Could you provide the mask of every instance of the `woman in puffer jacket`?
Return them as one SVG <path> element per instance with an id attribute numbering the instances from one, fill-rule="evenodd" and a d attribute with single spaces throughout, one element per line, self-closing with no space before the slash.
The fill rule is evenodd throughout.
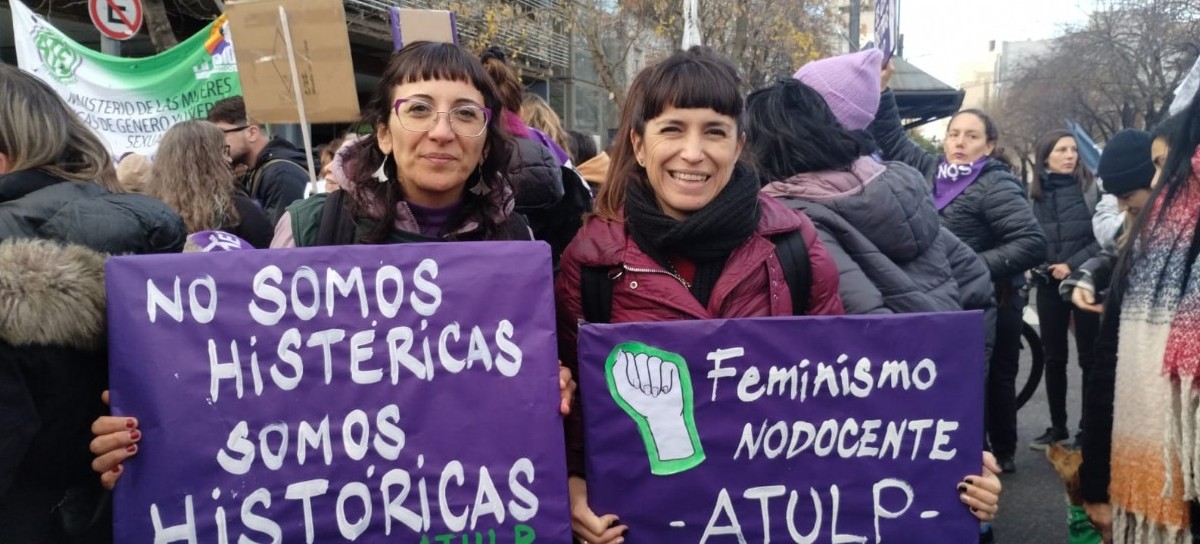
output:
<path id="1" fill-rule="evenodd" d="M 495 86 L 503 111 L 497 113 L 503 125 L 513 137 L 514 147 L 511 152 L 507 174 L 515 192 L 517 212 L 526 218 L 536 239 L 545 241 L 550 245 L 556 267 L 561 254 L 579 227 L 584 210 L 571 210 L 564 198 L 569 189 L 582 189 L 582 183 L 572 169 L 562 167 L 569 159 L 566 152 L 547 136 L 529 126 L 519 115 L 522 105 L 523 89 L 515 70 L 506 63 L 504 53 L 494 46 L 483 53 L 481 58 L 484 68 Z M 568 187 L 573 183 L 579 187 Z"/>
<path id="2" fill-rule="evenodd" d="M 179 252 L 184 244 L 186 231 L 180 217 L 163 202 L 148 196 L 124 192 L 117 179 L 111 156 L 101 141 L 76 115 L 48 85 L 15 67 L 0 65 L 0 240 L 23 238 L 41 238 L 80 244 L 97 251 L 113 254 Z"/>
<path id="3" fill-rule="evenodd" d="M 1055 130 L 1041 136 L 1037 145 L 1035 174 L 1029 188 L 1035 215 L 1047 236 L 1047 251 L 1044 262 L 1033 276 L 1037 291 L 1037 308 L 1046 362 L 1045 376 L 1051 426 L 1030 444 L 1031 448 L 1043 450 L 1055 443 L 1070 438 L 1066 403 L 1069 324 L 1073 323 L 1078 360 L 1086 390 L 1087 378 L 1094 360 L 1096 334 L 1099 327 L 1099 315 L 1078 309 L 1058 295 L 1059 284 L 1075 270 L 1101 251 L 1092 229 L 1092 215 L 1100 196 L 1095 180 L 1079 160 L 1077 141 L 1068 130 Z M 1083 413 L 1078 427 L 1082 429 Z"/>
<path id="4" fill-rule="evenodd" d="M 179 252 L 187 236 L 182 220 L 165 203 L 144 195 L 120 193 L 112 161 L 104 145 L 46 84 L 14 67 L 0 65 L 0 426 L 5 436 L 0 442 L 0 542 L 41 543 L 111 542 L 111 515 L 95 475 L 90 473 L 90 422 L 105 412 L 99 398 L 107 378 L 103 270 L 104 254 Z"/>
<path id="5" fill-rule="evenodd" d="M 839 293 L 848 314 L 930 312 L 981 309 L 994 321 L 993 289 L 988 269 L 974 252 L 941 225 L 922 174 L 901 162 L 880 163 L 870 156 L 870 145 L 844 127 L 817 91 L 793 78 L 752 93 L 747 100 L 748 151 L 755 160 L 764 183 L 763 192 L 792 208 L 802 210 L 817 225 L 822 241 L 839 265 Z"/>
<path id="6" fill-rule="evenodd" d="M 997 301 L 996 333 L 988 373 L 987 427 L 989 443 L 1005 472 L 1015 471 L 1013 460 L 1016 448 L 1016 377 L 1019 370 L 1020 338 L 1022 329 L 1021 302 L 1017 289 L 1025 272 L 1044 261 L 1046 248 L 1045 237 L 1035 218 L 1020 181 L 1003 162 L 991 157 L 996 148 L 998 133 L 995 123 L 981 110 L 962 110 L 952 117 L 943 144 L 943 154 L 935 156 L 909 140 L 903 129 L 893 93 L 886 88 L 892 70 L 889 64 L 882 77 L 879 107 L 868 129 L 885 160 L 904 162 L 920 171 L 928 182 L 943 225 L 976 252 L 986 265 L 994 283 Z"/>

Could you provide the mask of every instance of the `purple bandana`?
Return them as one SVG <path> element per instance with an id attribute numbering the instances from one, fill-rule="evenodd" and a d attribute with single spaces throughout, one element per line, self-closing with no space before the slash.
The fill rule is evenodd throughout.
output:
<path id="1" fill-rule="evenodd" d="M 983 156 L 971 164 L 967 165 L 956 165 L 948 163 L 944 157 L 939 164 L 933 190 L 933 195 L 936 207 L 939 211 L 946 207 L 977 179 L 989 157 Z"/>

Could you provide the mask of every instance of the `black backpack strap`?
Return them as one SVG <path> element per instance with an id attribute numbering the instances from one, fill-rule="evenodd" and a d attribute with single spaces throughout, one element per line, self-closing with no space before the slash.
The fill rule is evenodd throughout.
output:
<path id="1" fill-rule="evenodd" d="M 515 212 L 509 216 L 503 225 L 505 240 L 520 241 L 525 241 L 534 240 L 532 232 L 529 224 L 523 216 Z"/>
<path id="2" fill-rule="evenodd" d="M 794 315 L 805 315 L 809 306 L 812 283 L 812 274 L 807 247 L 800 229 L 772 237 L 777 258 L 780 264 L 791 295 Z"/>
<path id="3" fill-rule="evenodd" d="M 326 196 L 320 219 L 315 245 L 319 246 L 340 245 L 351 245 L 355 243 L 356 228 L 352 215 L 346 208 L 346 195 L 344 190 L 338 190 L 330 193 Z"/>
<path id="4" fill-rule="evenodd" d="M 261 203 L 261 197 L 259 194 L 262 180 L 265 175 L 266 169 L 275 164 L 282 163 L 289 164 L 301 170 L 307 179 L 308 173 L 307 168 L 296 163 L 288 159 L 280 158 L 271 158 L 252 172 L 249 185 L 245 189 L 250 197 Z"/>
<path id="5" fill-rule="evenodd" d="M 607 323 L 611 322 L 612 302 L 612 284 L 613 280 L 609 277 L 608 268 L 593 266 L 581 266 L 581 301 L 584 320 L 590 323 Z"/>

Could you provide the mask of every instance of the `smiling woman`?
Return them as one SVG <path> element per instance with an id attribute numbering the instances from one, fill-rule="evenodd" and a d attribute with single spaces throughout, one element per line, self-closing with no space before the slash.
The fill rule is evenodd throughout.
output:
<path id="1" fill-rule="evenodd" d="M 316 196 L 292 205 L 277 225 L 272 247 L 283 247 L 446 240 L 529 240 L 531 234 L 523 219 L 512 212 L 513 191 L 504 176 L 513 141 L 493 112 L 501 110 L 497 93 L 476 57 L 455 44 L 415 42 L 402 49 L 390 60 L 365 110 L 363 124 L 374 127 L 374 132 L 340 153 L 347 181 L 342 191 Z"/>
<path id="2" fill-rule="evenodd" d="M 676 54 L 640 73 L 630 89 L 612 155 L 612 167 L 597 200 L 595 216 L 590 217 L 563 254 L 555 291 L 559 310 L 559 353 L 565 365 L 579 367 L 575 343 L 583 314 L 582 274 L 600 271 L 612 281 L 610 322 L 732 318 L 764 316 L 842 314 L 837 270 L 808 218 L 758 193 L 758 178 L 739 161 L 744 144 L 743 103 L 737 70 L 728 61 L 701 47 Z M 587 504 L 583 465 L 583 426 L 576 410 L 569 416 L 567 430 L 573 526 L 577 538 L 593 544 L 621 543 L 623 528 L 614 515 L 596 516 Z M 797 309 L 774 245 L 784 238 L 800 241 L 807 250 L 812 282 L 798 299 L 809 301 Z"/>

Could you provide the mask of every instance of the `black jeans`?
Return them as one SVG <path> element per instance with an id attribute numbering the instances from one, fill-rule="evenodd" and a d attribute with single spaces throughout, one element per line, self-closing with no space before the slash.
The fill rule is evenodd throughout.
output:
<path id="1" fill-rule="evenodd" d="M 993 350 L 987 375 L 985 418 L 991 451 L 998 457 L 1012 457 L 1016 451 L 1017 435 L 1016 380 L 1019 369 L 1020 347 L 1022 320 L 1020 310 L 1012 300 L 998 304 L 996 319 L 996 331 Z"/>
<path id="2" fill-rule="evenodd" d="M 1085 387 L 1095 359 L 1095 342 L 1099 327 L 1099 314 L 1082 310 L 1062 298 L 1058 292 L 1060 281 L 1051 279 L 1046 283 L 1039 283 L 1037 289 L 1037 308 L 1045 357 L 1045 382 L 1052 427 L 1057 430 L 1069 431 L 1066 402 L 1069 324 L 1074 317 L 1074 333 L 1079 365 L 1082 371 L 1082 382 Z M 1081 430 L 1084 415 L 1081 404 L 1080 425 Z"/>
<path id="3" fill-rule="evenodd" d="M 1191 524 L 1190 529 L 1194 544 L 1200 543 L 1200 505 L 1195 501 L 1189 501 L 1189 508 Z"/>

